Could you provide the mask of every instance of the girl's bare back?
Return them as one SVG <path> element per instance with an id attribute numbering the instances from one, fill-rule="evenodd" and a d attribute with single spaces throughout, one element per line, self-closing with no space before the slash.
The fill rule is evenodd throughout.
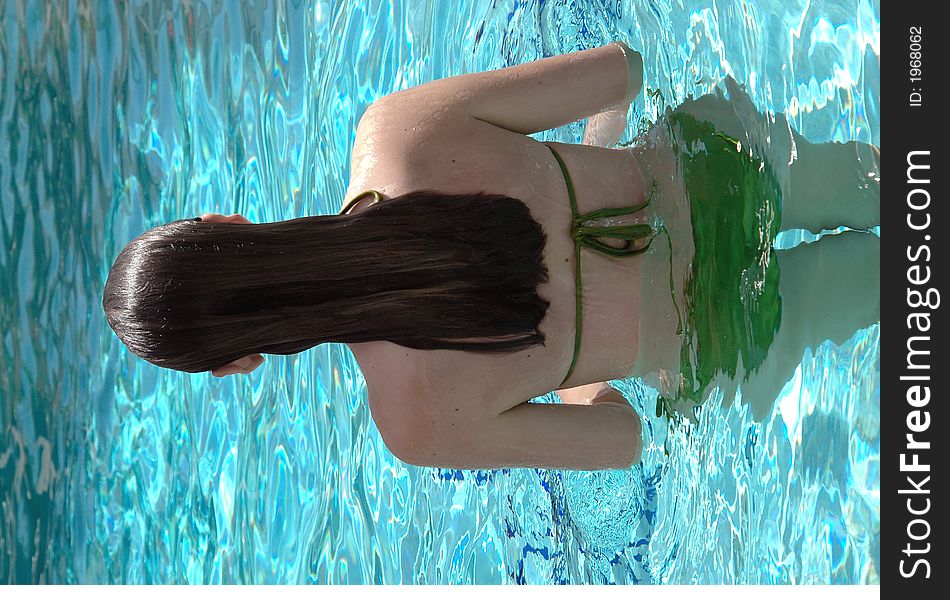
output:
<path id="1" fill-rule="evenodd" d="M 624 99 L 626 61 L 615 45 L 493 72 L 441 80 L 386 97 L 369 108 L 358 126 L 346 201 L 372 188 L 389 197 L 424 189 L 453 193 L 482 192 L 509 196 L 523 201 L 546 234 L 544 260 L 550 278 L 537 292 L 551 304 L 540 326 L 546 345 L 500 356 L 447 350 L 416 350 L 385 342 L 349 344 L 365 375 L 373 417 L 391 450 L 405 460 L 422 464 L 482 466 L 505 464 L 586 468 L 629 463 L 639 455 L 639 420 L 626 402 L 592 406 L 529 405 L 525 401 L 558 388 L 571 363 L 575 339 L 575 273 L 574 242 L 570 235 L 572 215 L 565 179 L 550 149 L 526 135 L 586 116 Z M 615 258 L 582 249 L 583 325 L 577 366 L 563 388 L 573 388 L 634 375 L 640 346 L 640 308 L 644 260 L 637 258 Z M 607 207 L 628 207 L 644 200 L 646 187 L 632 152 L 578 145 L 554 144 L 573 180 L 580 213 Z M 574 442 L 562 439 L 548 447 L 531 432 L 548 437 L 561 427 L 588 431 Z M 569 84 L 570 93 L 550 93 Z M 366 208 L 361 200 L 350 211 Z M 630 220 L 644 220 L 643 213 Z"/>

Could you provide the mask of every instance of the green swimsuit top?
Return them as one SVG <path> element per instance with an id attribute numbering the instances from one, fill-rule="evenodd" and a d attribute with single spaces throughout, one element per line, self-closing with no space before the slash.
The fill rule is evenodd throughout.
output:
<path id="1" fill-rule="evenodd" d="M 342 207 L 340 214 L 346 214 L 351 207 L 360 200 L 368 196 L 372 196 L 375 199 L 368 205 L 373 205 L 383 200 L 384 196 L 377 190 L 368 190 L 353 198 Z"/>
<path id="2" fill-rule="evenodd" d="M 581 245 L 609 256 L 620 257 L 637 255 L 647 250 L 655 234 L 654 229 L 649 225 L 644 223 L 610 226 L 595 225 L 591 222 L 598 219 L 635 213 L 647 207 L 652 199 L 652 195 L 643 202 L 633 206 L 601 209 L 581 214 L 578 213 L 575 190 L 569 173 L 561 157 L 550 145 L 545 144 L 557 160 L 565 180 L 573 216 L 572 220 L 571 235 L 575 243 L 576 293 L 576 324 L 574 350 L 571 365 L 560 385 L 564 384 L 573 372 L 579 355 L 582 326 L 582 286 L 580 256 Z M 369 195 L 373 196 L 373 205 L 383 200 L 383 195 L 375 190 L 368 190 L 355 197 L 341 209 L 341 214 L 345 214 L 353 204 Z M 616 248 L 603 242 L 598 238 L 606 238 L 626 240 L 627 244 L 621 248 Z M 634 242 L 644 239 L 648 240 L 646 244 L 640 247 L 635 247 Z"/>
<path id="3" fill-rule="evenodd" d="M 592 221 L 603 218 L 635 213 L 647 207 L 652 199 L 652 194 L 641 203 L 633 206 L 601 209 L 581 214 L 578 213 L 575 190 L 570 175 L 562 158 L 549 144 L 545 144 L 554 156 L 558 163 L 565 179 L 573 217 L 572 221 L 571 234 L 575 244 L 576 294 L 576 322 L 574 352 L 570 368 L 561 383 L 562 387 L 573 372 L 579 355 L 582 326 L 582 285 L 580 255 L 582 245 L 606 255 L 616 257 L 633 256 L 646 251 L 656 233 L 649 224 L 643 223 L 611 226 L 595 225 Z M 599 238 L 606 238 L 626 240 L 627 244 L 619 249 L 602 242 Z M 634 242 L 645 238 L 647 243 L 640 247 L 635 247 Z"/>

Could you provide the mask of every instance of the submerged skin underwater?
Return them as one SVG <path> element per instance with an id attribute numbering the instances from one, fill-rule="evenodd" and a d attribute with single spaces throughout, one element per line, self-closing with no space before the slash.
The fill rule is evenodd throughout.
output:
<path id="1" fill-rule="evenodd" d="M 675 410 L 688 414 L 705 400 L 714 385 L 731 397 L 738 387 L 761 419 L 807 350 L 830 338 L 839 343 L 879 319 L 878 237 L 868 231 L 879 224 L 878 150 L 865 145 L 811 144 L 792 129 L 783 115 L 764 117 L 731 77 L 719 92 L 691 100 L 661 116 L 630 148 L 611 151 L 625 158 L 629 172 L 607 173 L 608 160 L 586 146 L 546 145 L 562 173 L 572 214 L 575 280 L 573 358 L 559 388 L 563 403 L 580 407 L 538 409 L 524 400 L 552 389 L 543 387 L 509 397 L 505 391 L 485 401 L 460 391 L 453 372 L 466 369 L 472 377 L 484 376 L 463 351 L 436 367 L 405 367 L 430 364 L 430 352 L 379 332 L 377 338 L 329 338 L 349 342 L 366 376 L 373 416 L 389 449 L 399 458 L 416 465 L 461 468 L 538 467 L 580 469 L 624 468 L 640 460 L 640 419 L 621 395 L 585 371 L 581 321 L 611 316 L 612 309 L 598 302 L 597 269 L 609 275 L 619 261 L 643 261 L 633 324 L 640 336 L 637 362 L 612 377 L 640 376 L 660 390 L 656 414 L 672 417 Z M 364 228 L 362 217 L 382 219 L 410 195 L 424 189 L 471 188 L 473 174 L 490 172 L 495 156 L 517 161 L 523 154 L 539 165 L 536 142 L 524 136 L 522 150 L 510 135 L 534 133 L 588 116 L 587 145 L 613 146 L 624 129 L 630 104 L 642 88 L 643 58 L 622 43 L 489 72 L 434 81 L 378 100 L 364 115 L 357 129 L 353 177 L 340 221 Z M 150 264 L 120 256 L 108 280 L 103 305 L 121 339 L 147 325 L 127 325 L 116 306 L 136 306 Z M 251 235 L 258 227 L 239 215 L 208 214 L 190 227 L 209 234 L 238 222 L 230 238 L 215 239 L 213 250 L 239 263 L 262 251 Z M 853 230 L 825 237 L 804 247 L 775 251 L 772 243 L 783 228 L 803 228 L 815 233 L 843 227 Z M 610 177 L 632 181 L 627 204 L 578 213 L 578 201 L 607 196 Z M 524 180 L 551 179 L 548 173 L 519 173 L 496 172 L 491 192 L 514 196 Z M 546 261 L 552 262 L 559 227 L 538 201 L 522 192 L 521 201 L 539 218 L 549 241 Z M 497 384 L 527 379 L 543 384 L 552 368 L 548 359 L 507 375 L 494 369 Z M 251 354 L 212 369 L 214 376 L 249 372 L 264 362 L 260 354 Z M 430 164 L 439 152 L 461 157 L 456 170 L 436 177 Z M 161 308 L 163 326 L 148 334 L 158 340 L 178 333 L 174 309 Z M 518 439 L 530 431 L 564 440 L 550 447 Z M 457 138 L 478 148 L 479 156 L 459 155 Z M 225 314 L 257 318 L 261 309 L 237 307 Z M 200 244 L 172 236 L 166 244 L 194 247 L 200 263 Z M 586 343 L 612 347 L 618 340 L 600 333 Z M 251 288 L 226 292 L 231 299 L 262 292 Z M 354 304 L 375 296 L 368 280 L 366 291 L 351 299 Z M 131 268 L 134 284 L 113 283 Z M 564 306 L 555 286 L 542 294 Z M 595 183 L 582 178 L 586 170 L 599 173 Z M 544 329 L 561 329 L 559 322 L 548 318 Z M 562 202 L 562 197 L 544 193 L 544 202 Z M 149 342 L 138 342 L 129 349 L 151 349 Z M 595 252 L 608 259 L 589 266 Z M 390 260 L 384 243 L 377 260 Z M 160 355 L 140 354 L 162 366 Z M 148 285 L 165 290 L 161 280 Z M 552 352 L 561 342 L 544 345 Z"/>

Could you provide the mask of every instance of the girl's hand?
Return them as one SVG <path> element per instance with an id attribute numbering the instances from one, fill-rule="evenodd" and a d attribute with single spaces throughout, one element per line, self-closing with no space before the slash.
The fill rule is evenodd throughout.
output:
<path id="1" fill-rule="evenodd" d="M 249 374 L 261 365 L 265 360 L 262 355 L 258 354 L 241 358 L 221 367 L 211 370 L 212 375 L 219 378 L 228 375 L 240 373 Z"/>
<path id="2" fill-rule="evenodd" d="M 212 370 L 212 375 L 219 378 L 228 375 L 240 373 L 248 374 L 260 366 L 265 360 L 263 356 L 259 354 L 244 357 Z M 235 223 L 252 224 L 249 220 L 242 215 L 235 213 L 228 216 L 216 213 L 205 213 L 201 215 L 202 222 L 221 223 Z"/>
<path id="3" fill-rule="evenodd" d="M 226 216 L 222 214 L 214 213 L 205 213 L 201 215 L 202 222 L 223 223 L 237 223 L 252 224 L 249 220 L 240 214 L 236 213 Z"/>
<path id="4" fill-rule="evenodd" d="M 617 144 L 627 127 L 627 115 L 630 104 L 625 104 L 621 107 L 606 110 L 590 117 L 586 125 L 583 137 L 582 144 L 608 148 Z"/>
<path id="5" fill-rule="evenodd" d="M 643 83 L 643 59 L 640 53 L 632 50 L 624 42 L 614 42 L 610 44 L 619 47 L 626 61 L 627 73 L 627 87 L 625 96 L 621 102 L 590 117 L 585 128 L 582 144 L 603 147 L 611 147 L 617 145 L 627 126 L 627 116 L 630 104 L 640 93 Z"/>

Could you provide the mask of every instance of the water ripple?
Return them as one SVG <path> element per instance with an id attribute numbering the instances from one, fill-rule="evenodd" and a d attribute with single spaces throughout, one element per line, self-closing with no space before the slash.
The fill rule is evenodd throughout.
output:
<path id="1" fill-rule="evenodd" d="M 112 335 L 98 305 L 110 262 L 130 239 L 156 224 L 205 212 L 240 212 L 258 222 L 336 211 L 344 194 L 356 122 L 369 103 L 382 95 L 444 76 L 495 68 L 621 39 L 644 52 L 646 89 L 628 133 L 689 96 L 708 92 L 726 74 L 744 83 L 758 108 L 786 112 L 793 126 L 814 142 L 851 139 L 880 144 L 880 8 L 869 0 L 723 2 L 658 0 L 651 2 L 442 2 L 182 3 L 69 1 L 53 12 L 42 3 L 11 0 L 0 6 L 0 186 L 0 347 L 0 582 L 447 583 L 877 582 L 879 578 L 879 325 L 858 333 L 840 348 L 827 344 L 807 355 L 765 422 L 755 422 L 744 404 L 716 397 L 693 424 L 654 419 L 655 393 L 635 381 L 614 382 L 644 415 L 644 462 L 628 471 L 581 473 L 536 470 L 456 471 L 410 467 L 390 455 L 367 411 L 365 381 L 347 350 L 330 344 L 297 356 L 273 357 L 249 379 L 221 379 L 162 371 L 129 355 Z M 575 124 L 542 135 L 577 142 L 583 126 Z"/>

